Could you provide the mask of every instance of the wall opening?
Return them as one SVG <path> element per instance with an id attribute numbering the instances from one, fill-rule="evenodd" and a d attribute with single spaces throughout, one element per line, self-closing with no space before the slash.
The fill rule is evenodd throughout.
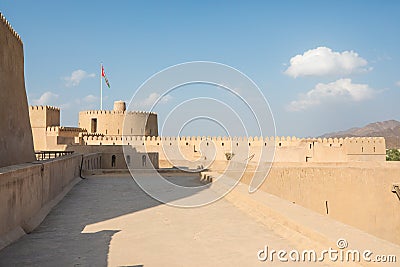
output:
<path id="1" fill-rule="evenodd" d="M 127 155 L 126 159 L 127 163 L 127 165 L 130 165 L 131 161 L 130 155 Z"/>
<path id="2" fill-rule="evenodd" d="M 143 155 L 142 158 L 142 166 L 145 167 L 146 165 L 146 155 Z"/>
<path id="3" fill-rule="evenodd" d="M 328 201 L 325 201 L 326 212 L 327 216 L 329 214 Z"/>
<path id="4" fill-rule="evenodd" d="M 114 167 L 115 167 L 116 163 L 116 156 L 114 155 L 112 155 L 111 160 L 111 166 Z"/>
<path id="5" fill-rule="evenodd" d="M 96 133 L 97 131 L 97 118 L 92 118 L 91 121 L 91 133 Z"/>

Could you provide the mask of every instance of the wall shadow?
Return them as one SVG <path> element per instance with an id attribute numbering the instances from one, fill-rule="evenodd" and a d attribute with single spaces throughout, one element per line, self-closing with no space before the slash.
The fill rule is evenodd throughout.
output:
<path id="1" fill-rule="evenodd" d="M 21 239 L 0 251 L 0 266 L 107 266 L 110 242 L 113 236 L 120 231 L 116 229 L 108 229 L 93 233 L 81 233 L 86 226 L 164 204 L 148 196 L 133 180 L 129 174 L 109 174 L 102 176 L 91 176 L 77 184 L 49 214 L 38 228 L 31 233 L 22 237 Z M 198 173 L 196 177 L 186 177 L 192 186 L 197 178 L 200 184 Z M 185 175 L 179 177 L 185 180 Z"/>

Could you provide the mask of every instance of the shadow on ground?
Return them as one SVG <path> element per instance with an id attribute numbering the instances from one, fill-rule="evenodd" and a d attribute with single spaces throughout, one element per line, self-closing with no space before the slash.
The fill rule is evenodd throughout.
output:
<path id="1" fill-rule="evenodd" d="M 82 233 L 83 228 L 88 225 L 146 209 L 162 204 L 150 197 L 141 190 L 129 175 L 108 175 L 103 177 L 93 177 L 83 180 L 72 189 L 65 197 L 51 212 L 39 227 L 13 244 L 0 251 L 0 266 L 106 266 L 110 242 L 114 234 L 120 232 L 115 230 L 105 230 L 94 233 Z M 196 183 L 198 176 L 189 177 L 190 184 Z"/>

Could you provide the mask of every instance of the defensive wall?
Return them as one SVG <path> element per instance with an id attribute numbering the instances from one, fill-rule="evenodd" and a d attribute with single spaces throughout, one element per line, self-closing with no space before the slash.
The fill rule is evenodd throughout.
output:
<path id="1" fill-rule="evenodd" d="M 141 136 L 158 136 L 158 127 L 157 114 L 152 112 L 132 111 L 127 111 L 126 109 L 125 102 L 121 101 L 115 101 L 113 110 L 101 110 L 83 111 L 79 112 L 79 122 L 78 127 L 86 129 L 90 133 L 98 133 L 106 135 L 122 135 L 123 131 L 127 134 Z"/>
<path id="2" fill-rule="evenodd" d="M 32 129 L 33 138 L 34 142 L 34 147 L 35 151 L 54 150 L 66 150 L 67 145 L 72 144 L 79 142 L 79 134 L 87 131 L 84 129 L 73 127 L 64 127 L 60 126 L 60 109 L 55 107 L 49 106 L 29 106 L 29 116 Z"/>
<path id="3" fill-rule="evenodd" d="M 73 154 L 46 161 L 37 162 L 11 166 L 0 168 L 0 209 L 0 249 L 6 246 L 19 238 L 26 233 L 29 233 L 38 226 L 50 211 L 79 180 L 81 170 L 89 170 L 99 167 L 95 165 L 101 154 L 91 154 L 87 155 L 77 154 Z"/>
<path id="4" fill-rule="evenodd" d="M 0 12 L 0 114 L 1 118 L 0 123 L 0 167 L 34 161 L 34 156 L 32 134 L 29 120 L 27 98 L 25 90 L 24 71 L 24 65 L 23 44 L 19 35 L 13 29 L 10 24 Z"/>
<path id="5" fill-rule="evenodd" d="M 351 225 L 371 234 L 394 243 L 400 244 L 400 199 L 393 191 L 393 186 L 400 183 L 400 162 L 361 162 L 339 163 L 274 163 L 266 179 L 259 189 L 342 222 L 346 224 Z M 242 183 L 249 184 L 257 167 L 252 164 L 247 166 L 246 170 L 241 179 Z M 234 171 L 225 173 L 229 176 L 236 177 L 241 174 Z M 220 166 L 214 170 L 224 174 L 224 167 Z"/>
<path id="6" fill-rule="evenodd" d="M 386 148 L 384 138 L 377 137 L 328 139 L 314 138 L 279 137 L 266 137 L 268 138 L 251 137 L 156 137 L 109 135 L 105 136 L 99 135 L 83 135 L 81 138 L 81 145 L 100 145 L 104 146 L 115 145 L 129 145 L 135 147 L 138 152 L 159 152 L 160 167 L 170 167 L 178 163 L 194 165 L 189 167 L 195 167 L 212 162 L 225 162 L 231 160 L 237 162 L 271 162 L 273 158 L 273 162 L 341 162 L 364 161 L 386 161 Z"/>

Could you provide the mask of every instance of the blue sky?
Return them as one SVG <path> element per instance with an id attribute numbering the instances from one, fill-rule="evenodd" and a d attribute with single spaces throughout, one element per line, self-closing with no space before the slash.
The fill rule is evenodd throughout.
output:
<path id="1" fill-rule="evenodd" d="M 400 120 L 398 109 L 400 96 L 400 55 L 399 51 L 400 35 L 400 1 L 189 1 L 35 1 L 1 0 L 0 10 L 22 37 L 24 43 L 26 87 L 30 104 L 54 105 L 62 108 L 62 124 L 66 126 L 77 125 L 78 111 L 88 109 L 99 109 L 99 63 L 103 62 L 112 89 L 104 88 L 104 108 L 111 109 L 114 100 L 130 100 L 137 88 L 152 75 L 167 67 L 184 62 L 200 60 L 218 62 L 232 66 L 249 76 L 260 88 L 271 106 L 277 129 L 277 135 L 316 136 L 328 132 L 364 125 L 371 122 L 393 119 Z M 161 125 L 168 111 L 186 99 L 177 93 L 165 100 L 158 110 Z M 224 133 L 216 127 L 201 127 L 196 124 L 187 134 L 216 135 Z"/>

